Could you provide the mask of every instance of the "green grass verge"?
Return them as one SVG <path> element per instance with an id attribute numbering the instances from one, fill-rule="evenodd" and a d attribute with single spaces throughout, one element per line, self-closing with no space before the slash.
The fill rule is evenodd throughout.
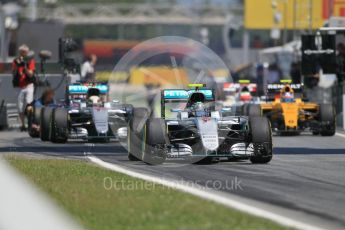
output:
<path id="1" fill-rule="evenodd" d="M 286 229 L 270 221 L 254 217 L 184 193 L 155 184 L 148 184 L 148 189 L 141 189 L 144 181 L 111 171 L 103 169 L 90 163 L 74 160 L 33 159 L 14 156 L 6 156 L 9 163 L 16 168 L 43 190 L 56 200 L 83 225 L 90 229 L 257 229 Z M 116 188 L 108 190 L 104 187 L 104 178 L 111 178 L 112 182 L 118 181 Z M 137 183 L 138 189 L 130 189 Z M 110 187 L 110 182 L 105 185 Z M 123 187 L 119 182 L 123 181 Z"/>

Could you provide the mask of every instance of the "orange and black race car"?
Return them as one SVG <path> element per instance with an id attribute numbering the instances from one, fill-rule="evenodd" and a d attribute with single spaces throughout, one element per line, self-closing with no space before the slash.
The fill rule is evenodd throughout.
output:
<path id="1" fill-rule="evenodd" d="M 267 102 L 256 106 L 255 110 L 260 110 L 253 114 L 261 114 L 269 118 L 271 122 L 272 130 L 278 133 L 298 133 L 304 131 L 310 131 L 315 135 L 321 134 L 323 136 L 334 136 L 336 127 L 335 124 L 335 111 L 332 104 L 320 104 L 304 101 L 302 91 L 303 85 L 299 84 L 269 84 L 267 92 Z"/>

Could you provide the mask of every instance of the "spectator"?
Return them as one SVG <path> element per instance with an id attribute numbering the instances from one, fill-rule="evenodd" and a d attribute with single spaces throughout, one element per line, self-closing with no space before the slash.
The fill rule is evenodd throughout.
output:
<path id="1" fill-rule="evenodd" d="M 19 115 L 21 123 L 21 131 L 26 131 L 25 122 L 25 107 L 33 101 L 34 91 L 34 82 L 35 78 L 34 74 L 35 70 L 35 61 L 33 57 L 29 57 L 29 47 L 24 44 L 19 47 L 19 56 L 14 59 L 12 63 L 13 79 L 12 83 L 15 88 L 19 88 L 18 101 L 18 107 Z"/>
<path id="2" fill-rule="evenodd" d="M 36 107 L 51 106 L 55 105 L 54 94 L 55 96 L 54 90 L 50 88 L 47 88 L 42 94 L 42 95 L 39 99 L 35 100 L 34 105 Z"/>
<path id="3" fill-rule="evenodd" d="M 274 63 L 270 65 L 268 69 L 267 83 L 270 84 L 279 83 L 280 81 L 281 76 L 281 72 L 277 64 L 275 63 Z"/>
<path id="4" fill-rule="evenodd" d="M 93 54 L 91 55 L 90 55 L 82 65 L 81 69 L 81 73 L 82 81 L 86 82 L 90 82 L 95 81 L 95 70 L 94 68 L 97 62 L 97 56 Z"/>

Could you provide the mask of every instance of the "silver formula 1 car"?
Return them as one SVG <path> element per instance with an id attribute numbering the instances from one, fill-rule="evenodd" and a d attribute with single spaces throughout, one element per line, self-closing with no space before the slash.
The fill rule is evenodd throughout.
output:
<path id="1" fill-rule="evenodd" d="M 161 92 L 161 118 L 148 118 L 146 110 L 135 110 L 132 118 L 129 123 L 128 136 L 128 156 L 130 160 L 141 160 L 149 164 L 157 164 L 162 163 L 168 158 L 191 160 L 194 162 L 210 162 L 216 159 L 224 158 L 231 159 L 248 159 L 253 163 L 268 163 L 272 158 L 272 140 L 270 124 L 267 118 L 261 117 L 227 116 L 223 116 L 227 111 L 219 110 L 215 110 L 215 99 L 213 90 L 204 88 L 204 84 L 192 84 L 194 88 L 189 90 L 179 89 L 166 89 Z M 168 104 L 178 104 L 183 107 L 171 109 L 177 116 L 174 118 L 167 118 L 166 108 Z"/>
<path id="2" fill-rule="evenodd" d="M 132 105 L 122 104 L 117 101 L 108 102 L 108 85 L 101 83 L 90 83 L 82 84 L 77 84 L 67 85 L 66 98 L 63 103 L 54 107 L 45 107 L 41 109 L 40 126 L 40 136 L 43 141 L 50 141 L 58 143 L 65 143 L 69 139 L 82 139 L 90 141 L 99 141 L 106 142 L 113 138 L 121 139 L 127 137 L 127 123 L 133 109 Z"/>

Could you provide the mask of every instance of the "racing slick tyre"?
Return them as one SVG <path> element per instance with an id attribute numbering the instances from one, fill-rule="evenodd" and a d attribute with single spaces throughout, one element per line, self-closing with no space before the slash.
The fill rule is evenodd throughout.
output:
<path id="1" fill-rule="evenodd" d="M 249 107 L 249 104 L 244 104 L 242 107 L 242 116 L 248 116 L 248 112 L 250 111 L 248 111 Z"/>
<path id="2" fill-rule="evenodd" d="M 51 141 L 54 143 L 66 143 L 68 138 L 68 112 L 66 109 L 62 108 L 57 108 L 55 109 L 54 109 L 52 114 L 51 131 Z"/>
<path id="3" fill-rule="evenodd" d="M 272 152 L 272 133 L 269 121 L 266 117 L 250 117 L 249 121 L 251 137 L 251 141 L 253 145 L 254 150 L 254 154 L 255 155 L 251 156 L 250 161 L 254 164 L 265 164 L 271 161 L 273 153 Z"/>
<path id="4" fill-rule="evenodd" d="M 257 104 L 251 104 L 249 105 L 248 106 L 248 116 L 251 117 L 261 116 L 262 114 L 261 110 L 261 106 Z"/>
<path id="5" fill-rule="evenodd" d="M 33 107 L 33 110 L 31 114 L 29 115 L 28 120 L 28 132 L 31 138 L 36 138 L 40 137 L 40 134 L 38 130 L 34 128 L 33 129 L 33 125 L 39 126 L 40 125 L 41 109 L 42 108 L 37 107 Z"/>
<path id="6" fill-rule="evenodd" d="M 141 160 L 142 150 L 143 129 L 145 125 L 147 119 L 149 115 L 149 113 L 148 109 L 144 108 L 133 108 L 133 112 L 128 124 L 127 132 L 128 138 L 127 136 L 127 141 L 128 159 L 131 161 L 137 161 Z"/>
<path id="7" fill-rule="evenodd" d="M 332 104 L 320 104 L 319 114 L 320 118 L 321 126 L 320 134 L 323 136 L 331 136 L 335 135 L 336 130 L 335 111 Z"/>
<path id="8" fill-rule="evenodd" d="M 50 141 L 51 137 L 51 122 L 53 110 L 53 108 L 49 107 L 45 107 L 41 109 L 40 129 L 40 139 L 43 141 Z"/>
<path id="9" fill-rule="evenodd" d="M 148 119 L 144 128 L 143 149 L 143 153 L 142 160 L 146 163 L 152 165 L 163 164 L 166 159 L 167 155 L 166 146 L 169 141 L 167 135 L 166 129 L 166 125 L 164 120 L 160 118 L 151 118 Z"/>

